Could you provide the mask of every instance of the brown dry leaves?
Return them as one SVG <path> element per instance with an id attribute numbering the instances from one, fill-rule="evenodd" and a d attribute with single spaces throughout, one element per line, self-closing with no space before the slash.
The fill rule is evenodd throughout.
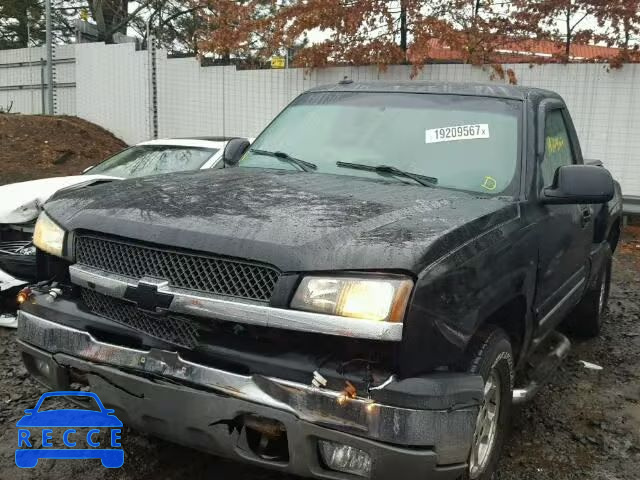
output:
<path id="1" fill-rule="evenodd" d="M 199 11 L 207 27 L 200 50 L 222 56 L 270 58 L 295 47 L 293 65 L 310 68 L 331 65 L 359 65 L 374 64 L 382 68 L 389 64 L 407 63 L 413 65 L 414 76 L 427 62 L 443 58 L 434 55 L 435 49 L 451 51 L 450 60 L 477 65 L 490 65 L 498 77 L 515 82 L 513 72 L 502 72 L 494 66 L 512 60 L 504 51 L 518 51 L 533 38 L 547 38 L 566 45 L 566 32 L 572 42 L 596 39 L 584 20 L 591 16 L 602 25 L 608 25 L 610 43 L 628 45 L 618 63 L 635 59 L 636 52 L 629 45 L 629 36 L 638 34 L 640 26 L 638 7 L 639 0 L 546 0 L 537 2 L 489 0 L 191 0 L 191 4 L 203 7 Z M 407 51 L 400 47 L 402 30 L 402 12 L 406 18 Z M 309 43 L 301 40 L 311 31 L 321 33 L 315 42 Z M 569 56 L 560 54 L 546 61 L 569 61 Z"/>

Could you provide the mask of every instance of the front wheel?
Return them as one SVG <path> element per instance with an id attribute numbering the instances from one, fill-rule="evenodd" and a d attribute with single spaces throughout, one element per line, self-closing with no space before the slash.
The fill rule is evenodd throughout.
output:
<path id="1" fill-rule="evenodd" d="M 580 302 L 566 320 L 566 326 L 570 333 L 579 337 L 591 338 L 599 335 L 602 327 L 602 317 L 608 301 L 610 288 L 612 264 L 612 256 L 610 248 L 606 247 L 605 258 L 598 274 L 595 284 L 589 288 Z"/>
<path id="2" fill-rule="evenodd" d="M 483 397 L 476 422 L 472 445 L 469 456 L 467 476 L 468 480 L 487 480 L 491 478 L 496 468 L 508 429 L 511 409 L 514 368 L 512 350 L 509 338 L 503 330 L 498 328 L 493 328 L 482 333 L 472 342 L 467 359 L 467 372 L 482 375 L 485 384 Z"/>

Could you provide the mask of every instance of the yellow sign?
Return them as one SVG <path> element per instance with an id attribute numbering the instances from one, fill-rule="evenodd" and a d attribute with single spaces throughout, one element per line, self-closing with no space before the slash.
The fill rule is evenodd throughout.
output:
<path id="1" fill-rule="evenodd" d="M 489 176 L 485 176 L 484 180 L 481 186 L 486 189 L 491 191 L 495 190 L 497 186 L 497 182 L 493 177 Z"/>
<path id="2" fill-rule="evenodd" d="M 548 153 L 555 153 L 561 150 L 565 147 L 565 142 L 563 138 L 561 137 L 547 137 L 546 140 L 547 147 Z"/>
<path id="3" fill-rule="evenodd" d="M 273 57 L 271 60 L 271 68 L 274 69 L 281 69 L 285 68 L 285 58 L 283 57 Z"/>

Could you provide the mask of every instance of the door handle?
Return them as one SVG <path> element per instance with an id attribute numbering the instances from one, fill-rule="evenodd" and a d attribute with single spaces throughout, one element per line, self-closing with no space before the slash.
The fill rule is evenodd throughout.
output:
<path id="1" fill-rule="evenodd" d="M 583 211 L 582 209 L 581 220 L 581 226 L 584 227 L 588 225 L 591 222 L 592 216 L 590 209 L 584 209 Z"/>

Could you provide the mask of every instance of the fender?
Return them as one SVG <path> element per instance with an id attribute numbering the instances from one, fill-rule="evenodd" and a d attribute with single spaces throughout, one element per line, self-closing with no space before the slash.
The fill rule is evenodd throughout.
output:
<path id="1" fill-rule="evenodd" d="M 610 246 L 607 240 L 607 238 L 598 244 L 594 244 L 593 248 L 590 253 L 590 266 L 591 264 L 590 272 L 587 284 L 589 286 L 585 290 L 586 293 L 588 290 L 597 286 L 598 278 L 604 264 L 607 261 L 611 254 Z"/>
<path id="2" fill-rule="evenodd" d="M 522 344 L 528 345 L 533 334 L 531 308 L 533 301 L 537 268 L 537 255 L 532 230 L 524 225 L 522 218 L 518 216 L 489 230 L 473 240 L 463 245 L 452 254 L 426 268 L 417 279 L 413 300 L 405 321 L 403 340 L 399 354 L 399 364 L 401 375 L 415 375 L 442 366 L 451 366 L 459 362 L 471 338 L 493 315 L 510 302 L 519 297 L 525 300 L 527 314 L 519 320 L 524 322 L 522 329 Z"/>

